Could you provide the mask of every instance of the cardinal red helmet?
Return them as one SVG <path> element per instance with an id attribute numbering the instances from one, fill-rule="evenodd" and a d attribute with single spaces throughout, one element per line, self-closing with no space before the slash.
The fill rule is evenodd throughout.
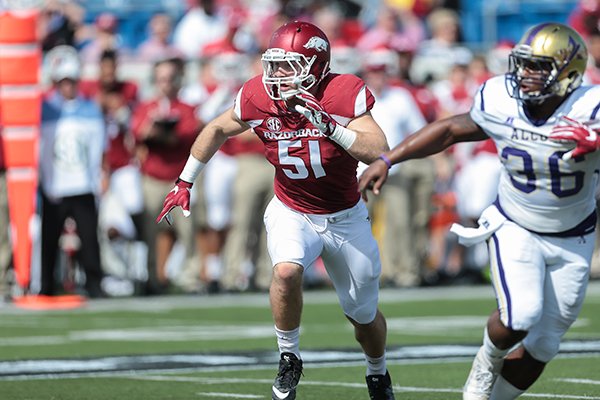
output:
<path id="1" fill-rule="evenodd" d="M 268 94 L 273 100 L 284 100 L 293 96 L 303 90 L 307 90 L 320 82 L 329 72 L 331 51 L 329 41 L 325 34 L 316 26 L 306 22 L 295 21 L 283 25 L 273 33 L 268 49 L 264 52 L 261 59 L 263 64 L 263 83 Z M 280 72 L 286 70 L 287 73 Z"/>

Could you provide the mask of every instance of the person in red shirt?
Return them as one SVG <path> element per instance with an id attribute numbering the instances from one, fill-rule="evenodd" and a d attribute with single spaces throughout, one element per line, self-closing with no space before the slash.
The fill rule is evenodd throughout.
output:
<path id="1" fill-rule="evenodd" d="M 189 215 L 190 188 L 203 167 L 226 140 L 251 128 L 264 144 L 266 157 L 275 168 L 274 197 L 266 209 L 264 217 L 273 269 L 270 299 L 280 355 L 279 369 L 272 388 L 272 399 L 295 399 L 302 368 L 299 346 L 299 330 L 302 307 L 302 287 L 303 273 L 320 255 L 335 287 L 343 311 L 355 328 L 355 336 L 365 353 L 367 368 L 366 379 L 370 398 L 376 400 L 392 400 L 394 396 L 385 358 L 386 328 L 385 318 L 378 309 L 378 291 L 381 266 L 378 247 L 372 234 L 368 212 L 358 193 L 356 174 L 358 160 L 369 164 L 378 158 L 388 147 L 384 134 L 370 114 L 375 99 L 361 79 L 353 75 L 340 75 L 329 72 L 330 44 L 323 31 L 310 23 L 294 21 L 281 26 L 273 34 L 268 48 L 262 56 L 263 74 L 250 79 L 242 86 L 232 107 L 206 125 L 195 141 L 188 159 L 173 189 L 167 195 L 157 221 L 171 218 L 170 211 L 179 205 Z"/>
<path id="2" fill-rule="evenodd" d="M 153 69 L 153 78 L 156 88 L 157 96 L 153 99 L 138 105 L 134 110 L 131 124 L 131 128 L 137 144 L 137 156 L 141 164 L 142 184 L 144 199 L 144 221 L 152 221 L 153 217 L 161 210 L 161 194 L 168 190 L 185 163 L 185 159 L 201 125 L 195 116 L 195 108 L 179 100 L 177 95 L 181 87 L 181 81 L 183 74 L 183 62 L 179 59 L 168 59 L 157 62 Z M 183 222 L 174 229 L 147 222 L 143 229 L 145 240 L 148 246 L 148 279 L 147 294 L 159 293 L 167 288 L 166 262 L 177 238 L 190 255 L 193 247 L 193 228 Z"/>
<path id="3" fill-rule="evenodd" d="M 115 50 L 109 49 L 101 53 L 99 61 L 99 75 L 97 79 L 81 81 L 79 89 L 81 93 L 84 97 L 97 100 L 101 107 L 105 109 L 105 104 L 107 93 L 118 93 L 122 96 L 129 107 L 133 107 L 138 102 L 138 87 L 136 83 L 131 81 L 126 81 L 118 79 L 118 55 Z"/>

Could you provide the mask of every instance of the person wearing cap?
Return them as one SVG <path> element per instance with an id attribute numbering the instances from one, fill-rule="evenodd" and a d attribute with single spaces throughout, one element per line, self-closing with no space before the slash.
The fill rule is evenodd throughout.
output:
<path id="1" fill-rule="evenodd" d="M 68 46 L 59 46 L 47 53 L 47 64 L 50 78 L 56 88 L 43 100 L 42 109 L 40 145 L 40 162 L 39 169 L 42 219 L 41 226 L 41 284 L 40 295 L 57 295 L 60 290 L 56 285 L 54 272 L 59 248 L 59 240 L 66 218 L 70 217 L 75 220 L 81 245 L 77 255 L 77 260 L 85 272 L 85 294 L 93 298 L 106 297 L 101 285 L 103 274 L 101 267 L 97 230 L 98 226 L 97 197 L 100 193 L 100 181 L 102 160 L 107 141 L 103 117 L 100 109 L 96 103 L 79 96 L 78 89 L 78 82 L 80 78 L 81 66 L 75 49 Z"/>
<path id="2" fill-rule="evenodd" d="M 382 213 L 375 212 L 374 222 L 377 223 L 378 214 L 383 214 L 385 227 L 381 240 L 382 264 L 381 282 L 387 286 L 403 287 L 418 286 L 421 282 L 421 268 L 428 248 L 428 222 L 432 212 L 430 201 L 434 186 L 434 168 L 431 160 L 417 160 L 404 164 L 400 168 L 393 166 L 387 184 L 380 197 L 374 198 L 370 205 L 371 214 L 378 209 L 383 209 Z M 411 133 L 424 126 L 426 122 L 411 94 L 407 89 L 394 85 L 394 79 L 398 74 L 399 58 L 393 50 L 382 48 L 367 53 L 363 67 L 363 78 L 376 99 L 372 112 L 374 119 L 380 124 L 390 146 L 399 143 Z"/>

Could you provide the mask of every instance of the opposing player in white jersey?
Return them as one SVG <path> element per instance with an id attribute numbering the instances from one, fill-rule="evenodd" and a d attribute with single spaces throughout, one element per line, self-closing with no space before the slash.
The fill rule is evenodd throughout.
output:
<path id="1" fill-rule="evenodd" d="M 249 79 L 239 91 L 234 106 L 207 124 L 195 141 L 188 160 L 173 190 L 167 194 L 162 211 L 157 220 L 168 218 L 171 210 L 179 205 L 189 216 L 189 189 L 202 168 L 227 139 L 251 128 L 264 144 L 266 158 L 275 168 L 274 197 L 266 209 L 264 217 L 269 252 L 274 267 L 270 293 L 271 306 L 280 354 L 279 369 L 272 388 L 272 400 L 294 400 L 303 367 L 299 346 L 303 273 L 320 255 L 334 286 L 344 313 L 354 326 L 356 339 L 365 353 L 367 389 L 371 400 L 394 400 L 391 379 L 386 367 L 385 348 L 387 330 L 384 316 L 378 309 L 378 287 L 381 268 L 379 253 L 371 228 L 366 207 L 360 198 L 356 176 L 358 160 L 369 163 L 388 148 L 384 133 L 370 114 L 375 99 L 363 81 L 354 75 L 329 73 L 330 42 L 322 31 L 310 23 L 294 21 L 281 26 L 273 33 L 269 46 L 262 56 L 264 74 Z"/>
<path id="2" fill-rule="evenodd" d="M 509 58 L 510 70 L 506 76 L 491 78 L 480 87 L 470 112 L 435 122 L 418 131 L 370 165 L 358 181 L 360 190 L 372 189 L 377 194 L 384 183 L 391 164 L 436 153 L 457 142 L 484 140 L 489 137 L 494 140 L 502 166 L 497 200 L 481 214 L 479 229 L 454 228 L 462 243 L 471 244 L 487 239 L 498 308 L 488 319 L 482 346 L 478 352 L 463 391 L 464 400 L 502 400 L 515 399 L 531 386 L 541 374 L 545 366 L 558 352 L 560 340 L 579 314 L 585 294 L 595 237 L 595 192 L 600 156 L 600 141 L 595 130 L 600 128 L 600 87 L 580 87 L 588 52 L 581 38 L 572 28 L 556 23 L 546 23 L 531 27 L 513 49 Z"/>

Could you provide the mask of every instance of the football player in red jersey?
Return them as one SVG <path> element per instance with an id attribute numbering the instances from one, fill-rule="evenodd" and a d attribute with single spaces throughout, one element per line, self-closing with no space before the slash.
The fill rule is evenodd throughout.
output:
<path id="1" fill-rule="evenodd" d="M 370 113 L 374 99 L 364 82 L 356 76 L 329 73 L 330 45 L 325 33 L 310 23 L 294 21 L 284 25 L 273 33 L 269 47 L 262 56 L 264 74 L 249 79 L 239 91 L 234 106 L 208 124 L 198 136 L 191 150 L 191 155 L 173 189 L 166 197 L 164 207 L 157 220 L 169 219 L 169 212 L 178 205 L 189 216 L 189 190 L 200 171 L 227 138 L 250 129 L 264 142 L 266 157 L 275 168 L 274 197 L 265 212 L 264 220 L 268 235 L 268 249 L 274 266 L 270 295 L 271 305 L 281 358 L 272 391 L 272 399 L 294 400 L 302 369 L 302 363 L 299 350 L 299 330 L 302 307 L 302 274 L 320 255 L 335 287 L 343 311 L 355 328 L 355 337 L 362 347 L 367 361 L 367 383 L 371 400 L 394 400 L 391 381 L 385 362 L 386 321 L 377 306 L 380 265 L 379 251 L 372 235 L 368 213 L 358 191 L 356 175 L 357 159 L 369 164 L 389 148 L 384 135 Z"/>

